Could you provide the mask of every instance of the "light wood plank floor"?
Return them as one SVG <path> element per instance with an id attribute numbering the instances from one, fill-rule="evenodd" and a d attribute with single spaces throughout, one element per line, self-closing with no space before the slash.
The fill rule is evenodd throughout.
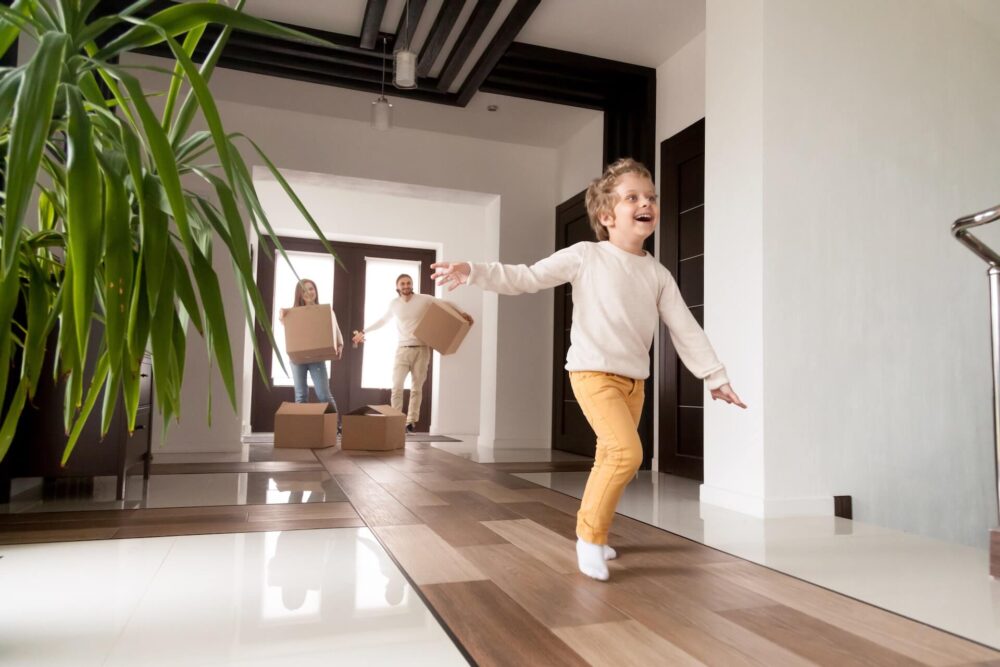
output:
<path id="1" fill-rule="evenodd" d="M 1000 653 L 990 649 L 764 568 L 623 516 L 616 517 L 610 541 L 620 552 L 608 583 L 596 582 L 576 572 L 574 551 L 576 499 L 531 484 L 490 465 L 478 464 L 422 444 L 409 443 L 405 450 L 387 453 L 363 453 L 320 450 L 315 454 L 346 492 L 348 498 L 461 644 L 479 665 L 647 665 L 651 664 L 760 665 L 1000 665 Z"/>

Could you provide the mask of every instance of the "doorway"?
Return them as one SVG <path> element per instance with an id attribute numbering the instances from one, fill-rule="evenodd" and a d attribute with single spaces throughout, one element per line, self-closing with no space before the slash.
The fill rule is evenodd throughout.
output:
<path id="1" fill-rule="evenodd" d="M 704 175 L 705 123 L 704 118 L 661 143 L 661 194 L 660 261 L 674 276 L 684 299 L 699 325 L 704 326 Z M 665 327 L 661 323 L 660 332 L 659 414 L 659 470 L 663 472 L 703 481 L 703 382 L 692 375 L 680 362 Z"/>
<path id="2" fill-rule="evenodd" d="M 331 392 L 342 414 L 366 405 L 390 404 L 392 368 L 397 339 L 395 323 L 391 322 L 368 337 L 366 343 L 355 348 L 350 341 L 353 330 L 360 330 L 380 317 L 395 296 L 395 279 L 401 273 L 408 273 L 414 280 L 414 292 L 433 295 L 434 287 L 429 268 L 436 258 L 434 250 L 340 242 L 330 242 L 340 261 L 334 261 L 319 240 L 284 237 L 278 237 L 300 277 L 314 279 L 320 294 L 320 302 L 332 304 L 346 342 L 341 360 L 329 363 Z M 275 412 L 282 402 L 295 400 L 293 386 L 287 371 L 283 370 L 258 321 L 254 328 L 269 384 L 255 370 L 251 387 L 251 428 L 253 432 L 272 432 Z M 274 323 L 275 343 L 282 348 L 284 330 L 276 318 L 279 308 L 291 306 L 296 277 L 269 239 L 262 239 L 257 268 L 257 279 L 265 305 Z M 433 365 L 429 370 L 417 430 L 428 431 L 433 406 Z M 404 410 L 410 400 L 408 384 L 404 393 Z M 316 396 L 310 389 L 310 401 Z"/>

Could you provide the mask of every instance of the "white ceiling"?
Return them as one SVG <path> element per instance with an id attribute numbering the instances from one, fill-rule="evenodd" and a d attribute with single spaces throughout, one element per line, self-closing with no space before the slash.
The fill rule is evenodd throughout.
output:
<path id="1" fill-rule="evenodd" d="M 518 35 L 516 41 L 651 67 L 658 67 L 705 29 L 705 0 L 565 0 L 541 0 L 528 22 Z"/>
<path id="2" fill-rule="evenodd" d="M 705 0 L 542 0 L 515 41 L 657 68 L 705 28 Z M 360 35 L 366 0 L 247 0 L 246 11 L 254 16 L 356 36 Z M 413 41 L 420 47 L 443 0 L 428 0 Z M 404 0 L 388 0 L 382 23 L 383 32 L 393 33 L 403 12 Z M 505 16 L 514 0 L 503 0 L 497 15 Z M 466 2 L 460 25 L 471 10 L 473 2 Z"/>

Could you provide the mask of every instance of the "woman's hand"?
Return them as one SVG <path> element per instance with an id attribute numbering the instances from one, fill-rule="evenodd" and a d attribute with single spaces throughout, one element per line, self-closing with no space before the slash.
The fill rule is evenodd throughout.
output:
<path id="1" fill-rule="evenodd" d="M 339 360 L 342 358 L 343 346 L 338 346 L 336 349 L 336 359 Z"/>
<path id="2" fill-rule="evenodd" d="M 438 286 L 448 285 L 449 291 L 453 290 L 459 286 L 466 284 L 471 273 L 471 265 L 467 262 L 438 262 L 431 265 L 431 268 L 436 270 L 431 277 L 435 281 Z"/>
<path id="3" fill-rule="evenodd" d="M 733 390 L 730 384 L 727 383 L 716 389 L 711 390 L 711 395 L 714 400 L 722 400 L 730 404 L 735 405 L 746 410 L 747 407 Z"/>
<path id="4" fill-rule="evenodd" d="M 462 317 L 467 321 L 470 326 L 474 325 L 474 320 L 470 314 L 463 312 L 462 313 Z"/>
<path id="5" fill-rule="evenodd" d="M 288 309 L 284 308 L 280 308 L 282 309 L 279 309 L 279 321 L 283 323 L 285 316 L 286 313 Z"/>
<path id="6" fill-rule="evenodd" d="M 352 337 L 352 341 L 355 345 L 360 344 L 365 342 L 365 335 L 364 331 L 355 331 Z"/>

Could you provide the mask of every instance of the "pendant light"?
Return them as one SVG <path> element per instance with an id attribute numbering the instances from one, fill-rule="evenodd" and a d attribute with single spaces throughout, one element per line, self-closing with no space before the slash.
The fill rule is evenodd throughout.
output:
<path id="1" fill-rule="evenodd" d="M 392 106 L 386 98 L 384 94 L 386 59 L 387 55 L 386 50 L 386 42 L 387 38 L 383 37 L 383 51 L 381 81 L 381 91 L 380 95 L 376 100 L 372 102 L 371 115 L 371 126 L 377 130 L 387 130 L 391 129 L 392 123 Z"/>
<path id="2" fill-rule="evenodd" d="M 410 49 L 409 12 L 409 0 L 405 0 L 404 7 L 404 29 L 405 43 L 402 48 L 394 52 L 394 86 L 401 89 L 412 89 L 417 87 L 416 67 L 417 63 L 417 54 Z"/>

